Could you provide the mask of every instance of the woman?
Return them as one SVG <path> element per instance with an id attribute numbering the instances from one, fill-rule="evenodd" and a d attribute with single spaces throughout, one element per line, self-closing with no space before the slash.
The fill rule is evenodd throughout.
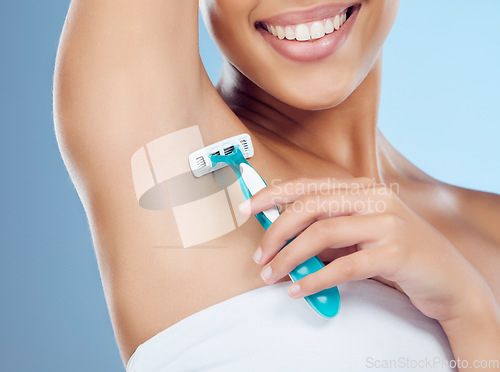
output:
<path id="1" fill-rule="evenodd" d="M 266 285 L 288 286 L 286 274 L 306 258 L 318 255 L 328 266 L 296 283 L 288 292 L 296 299 L 328 287 L 375 277 L 389 298 L 403 292 L 421 313 L 437 322 L 445 332 L 456 360 L 497 360 L 500 348 L 500 318 L 497 304 L 500 294 L 500 279 L 497 268 L 500 261 L 500 196 L 445 185 L 420 171 L 394 149 L 377 129 L 383 44 L 396 18 L 399 0 L 362 0 L 345 3 L 335 1 L 201 0 L 200 5 L 205 22 L 225 58 L 222 76 L 216 87 L 211 85 L 198 54 L 197 0 L 149 0 L 73 0 L 60 42 L 55 79 L 55 121 L 61 151 L 89 218 L 107 303 L 123 360 L 126 364 L 138 346 L 166 331 L 174 324 L 210 309 L 259 290 Z M 235 231 L 215 239 L 202 249 L 158 249 L 158 241 L 167 241 L 170 247 L 181 244 L 172 211 L 154 212 L 138 206 L 130 171 L 130 159 L 138 149 L 154 140 L 190 127 L 196 124 L 206 145 L 241 133 L 250 133 L 256 151 L 251 163 L 267 181 L 280 180 L 241 206 L 242 214 L 256 213 L 277 203 L 286 211 L 265 234 L 253 218 Z M 278 253 L 284 242 L 297 235 L 297 240 Z M 339 208 L 331 207 L 341 200 L 351 202 Z M 370 208 L 369 201 L 384 207 L 378 210 Z M 348 297 L 349 287 L 341 295 Z"/>

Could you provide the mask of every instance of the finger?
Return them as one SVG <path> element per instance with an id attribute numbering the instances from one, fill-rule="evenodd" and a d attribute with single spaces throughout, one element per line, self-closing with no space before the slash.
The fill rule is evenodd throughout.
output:
<path id="1" fill-rule="evenodd" d="M 293 180 L 275 183 L 261 190 L 240 206 L 243 213 L 254 214 L 272 207 L 276 205 L 281 205 L 293 202 L 305 194 L 320 193 L 324 193 L 334 189 L 344 189 L 364 187 L 368 187 L 374 184 L 374 180 L 369 178 L 298 178 Z"/>
<path id="2" fill-rule="evenodd" d="M 327 248 L 341 248 L 356 245 L 361 248 L 368 245 L 372 245 L 383 238 L 383 232 L 381 228 L 382 218 L 377 215 L 360 215 L 358 216 L 346 216 L 322 220 L 314 223 L 289 244 L 276 254 L 270 249 L 266 247 L 262 247 L 262 258 L 261 263 L 265 263 L 269 260 L 271 261 L 261 270 L 261 276 L 266 283 L 271 284 L 275 282 L 288 274 L 300 264 Z"/>
<path id="3" fill-rule="evenodd" d="M 320 196 L 314 195 L 303 197 L 289 207 L 266 231 L 259 245 L 262 250 L 263 255 L 261 256 L 265 263 L 271 258 L 291 239 L 296 236 L 302 235 L 304 231 L 313 232 L 310 240 L 323 239 L 329 235 L 329 231 L 339 229 L 344 220 L 339 218 L 343 216 L 366 215 L 379 215 L 385 211 L 385 204 L 378 205 L 376 200 L 370 196 L 347 195 L 331 196 Z M 377 223 L 378 219 L 363 224 Z M 349 228 L 348 225 L 344 229 L 346 232 Z M 321 222 L 326 219 L 330 221 Z M 365 221 L 361 219 L 358 221 Z"/>
<path id="4" fill-rule="evenodd" d="M 371 249 L 367 250 L 359 251 L 349 255 L 341 257 L 330 263 L 323 268 L 316 272 L 308 275 L 288 287 L 288 291 L 291 297 L 296 298 L 305 297 L 323 290 L 329 288 L 351 281 L 356 281 L 371 278 L 379 275 L 384 276 L 385 272 L 389 270 L 390 264 L 388 265 L 384 255 L 384 249 Z"/>

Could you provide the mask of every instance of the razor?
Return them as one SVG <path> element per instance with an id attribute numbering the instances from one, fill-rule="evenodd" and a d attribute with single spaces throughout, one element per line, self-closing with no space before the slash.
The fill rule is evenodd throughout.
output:
<path id="1" fill-rule="evenodd" d="M 254 149 L 249 134 L 242 134 L 216 143 L 194 152 L 189 155 L 189 164 L 194 177 L 200 177 L 228 166 L 233 170 L 237 177 L 242 192 L 246 200 L 268 185 L 246 159 L 254 156 Z M 324 318 L 333 318 L 340 310 L 340 295 L 337 287 L 332 287 L 308 296 L 304 298 L 311 308 L 319 315 Z M 314 273 L 324 267 L 323 262 L 315 255 L 299 265 L 288 274 L 291 280 L 295 282 L 310 274 Z M 279 209 L 276 206 L 254 215 L 266 231 L 270 226 L 280 215 Z M 282 249 L 296 238 L 291 238 L 281 249 Z"/>

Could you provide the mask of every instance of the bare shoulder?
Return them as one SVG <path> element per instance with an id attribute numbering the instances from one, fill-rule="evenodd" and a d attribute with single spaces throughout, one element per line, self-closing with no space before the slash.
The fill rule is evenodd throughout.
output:
<path id="1" fill-rule="evenodd" d="M 464 257 L 484 278 L 492 290 L 496 298 L 500 301 L 500 277 L 497 269 L 500 264 L 500 195 L 492 193 L 458 187 L 437 181 L 432 183 L 431 193 L 427 195 L 427 200 L 431 199 L 436 202 L 430 207 L 432 219 L 427 219 L 431 224 L 445 235 Z"/>
<path id="2" fill-rule="evenodd" d="M 500 195 L 493 193 L 469 189 L 453 186 L 448 186 L 456 201 L 457 210 L 462 220 L 466 221 L 468 225 L 472 227 L 482 234 L 485 238 L 489 240 L 500 248 Z"/>

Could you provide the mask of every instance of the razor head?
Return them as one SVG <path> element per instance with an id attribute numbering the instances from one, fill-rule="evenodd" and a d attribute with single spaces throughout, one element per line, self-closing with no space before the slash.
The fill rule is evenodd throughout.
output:
<path id="1" fill-rule="evenodd" d="M 254 150 L 250 136 L 247 134 L 242 134 L 218 142 L 203 148 L 194 152 L 189 155 L 189 163 L 191 171 L 195 177 L 201 177 L 205 175 L 227 166 L 225 163 L 218 163 L 213 165 L 209 155 L 227 155 L 231 154 L 236 146 L 239 146 L 242 153 L 245 158 L 251 158 L 254 154 Z"/>

